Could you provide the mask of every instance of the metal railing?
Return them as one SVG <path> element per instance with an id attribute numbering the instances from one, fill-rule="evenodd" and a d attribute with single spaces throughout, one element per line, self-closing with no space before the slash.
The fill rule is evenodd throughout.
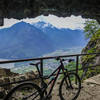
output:
<path id="1" fill-rule="evenodd" d="M 89 54 L 82 54 L 68 55 L 59 56 L 45 57 L 35 58 L 27 59 L 15 60 L 11 60 L 7 61 L 9 60 L 5 61 L 0 61 L 0 64 L 5 64 L 12 63 L 21 62 L 30 61 L 34 61 L 39 60 L 41 62 L 40 67 L 41 75 L 43 75 L 43 67 L 44 69 L 43 65 L 43 61 L 46 59 L 54 59 L 58 57 L 64 58 L 65 57 L 76 57 L 76 66 L 75 70 L 71 70 L 71 71 L 75 71 L 78 75 L 78 71 L 83 69 L 81 67 L 79 70 L 79 58 L 80 56 L 93 55 L 100 55 L 100 53 L 93 53 Z M 7 85 L 19 83 L 32 80 L 34 79 L 26 79 L 28 80 L 23 80 L 14 82 L 4 83 L 0 84 L 0 87 Z M 95 67 L 93 66 L 88 66 L 91 67 Z M 96 65 L 96 66 L 100 66 L 100 65 Z M 33 78 L 36 79 L 38 78 Z"/>

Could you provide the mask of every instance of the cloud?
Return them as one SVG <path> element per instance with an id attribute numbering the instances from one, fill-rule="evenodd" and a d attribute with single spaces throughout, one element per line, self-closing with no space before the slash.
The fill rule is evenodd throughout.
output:
<path id="1" fill-rule="evenodd" d="M 64 17 L 59 17 L 52 15 L 47 16 L 49 17 L 43 17 L 45 21 L 46 19 L 46 22 L 50 23 L 55 26 L 59 28 L 65 28 L 78 29 L 83 29 L 84 25 L 85 19 L 84 19 L 80 16 L 76 17 L 74 16 L 68 17 L 62 18 Z"/>
<path id="2" fill-rule="evenodd" d="M 72 15 L 71 17 L 59 17 L 52 15 L 46 16 L 40 15 L 42 16 L 37 16 L 39 17 L 29 19 L 29 18 L 24 19 L 20 20 L 15 19 L 11 18 L 13 19 L 4 19 L 4 26 L 0 27 L 0 29 L 3 28 L 11 27 L 12 25 L 17 23 L 21 21 L 24 21 L 31 24 L 34 23 L 41 21 L 43 21 L 51 24 L 56 27 L 60 28 L 64 28 L 77 29 L 83 29 L 84 25 L 85 19 L 84 19 L 80 16 L 75 17 L 75 16 Z"/>

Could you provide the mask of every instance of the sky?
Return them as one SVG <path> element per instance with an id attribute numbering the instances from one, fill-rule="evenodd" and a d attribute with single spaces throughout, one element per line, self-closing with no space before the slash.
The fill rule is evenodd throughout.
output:
<path id="1" fill-rule="evenodd" d="M 9 19 L 4 19 L 4 26 L 0 26 L 0 29 L 5 28 L 11 27 L 13 25 L 19 22 L 24 21 L 31 24 L 36 23 L 40 21 L 45 21 L 43 22 L 49 23 L 58 28 L 69 28 L 74 30 L 75 29 L 83 29 L 84 27 L 84 23 L 86 19 L 84 19 L 80 16 L 75 17 L 75 16 L 72 15 L 71 17 L 58 17 L 54 15 L 50 15 L 46 16 L 40 15 L 42 16 L 39 16 L 35 18 L 29 18 L 31 19 L 28 18 L 20 20 L 14 19 L 13 18 Z"/>

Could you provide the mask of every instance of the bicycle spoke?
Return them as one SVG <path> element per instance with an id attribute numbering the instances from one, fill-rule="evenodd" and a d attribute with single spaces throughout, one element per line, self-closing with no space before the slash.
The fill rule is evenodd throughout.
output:
<path id="1" fill-rule="evenodd" d="M 34 98 L 38 98 L 36 97 L 40 95 L 38 94 L 33 98 L 31 99 L 34 100 L 36 99 Z M 38 99 L 36 100 L 41 100 L 39 99 Z"/>
<path id="2" fill-rule="evenodd" d="M 39 92 L 37 91 L 32 94 L 26 97 L 23 98 L 26 99 L 36 94 L 37 93 Z M 39 94 L 38 93 L 38 95 L 39 95 Z"/>
<path id="3" fill-rule="evenodd" d="M 27 83 L 23 83 L 23 85 L 16 86 L 19 88 L 14 87 L 16 88 L 12 90 L 14 92 L 10 92 L 12 93 L 8 95 L 9 97 L 10 98 L 5 100 L 40 100 L 41 97 L 38 89 L 36 85 L 34 86 L 33 84 L 33 87 L 31 83 L 25 84 Z"/>
<path id="4" fill-rule="evenodd" d="M 78 79 L 76 74 L 69 74 L 69 78 L 67 77 L 64 78 L 61 83 L 59 91 L 59 94 L 61 98 L 61 100 L 76 100 L 75 97 L 76 99 L 78 95 L 80 90 L 80 82 L 79 77 Z M 75 79 L 77 78 L 78 80 L 76 85 L 75 83 Z M 66 85 L 66 81 L 67 79 L 67 83 Z M 69 80 L 70 78 L 70 82 Z"/>

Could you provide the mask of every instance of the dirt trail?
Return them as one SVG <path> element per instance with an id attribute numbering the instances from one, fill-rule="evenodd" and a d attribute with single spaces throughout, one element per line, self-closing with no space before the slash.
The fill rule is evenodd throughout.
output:
<path id="1" fill-rule="evenodd" d="M 82 87 L 83 87 L 81 90 L 79 97 L 78 96 L 77 100 L 100 100 L 100 74 L 98 75 L 93 77 L 86 80 L 82 83 Z M 58 81 L 53 91 L 53 92 L 52 96 L 53 94 L 52 100 L 60 100 L 59 95 L 59 87 L 60 81 Z M 67 100 L 67 98 L 65 99 Z"/>

